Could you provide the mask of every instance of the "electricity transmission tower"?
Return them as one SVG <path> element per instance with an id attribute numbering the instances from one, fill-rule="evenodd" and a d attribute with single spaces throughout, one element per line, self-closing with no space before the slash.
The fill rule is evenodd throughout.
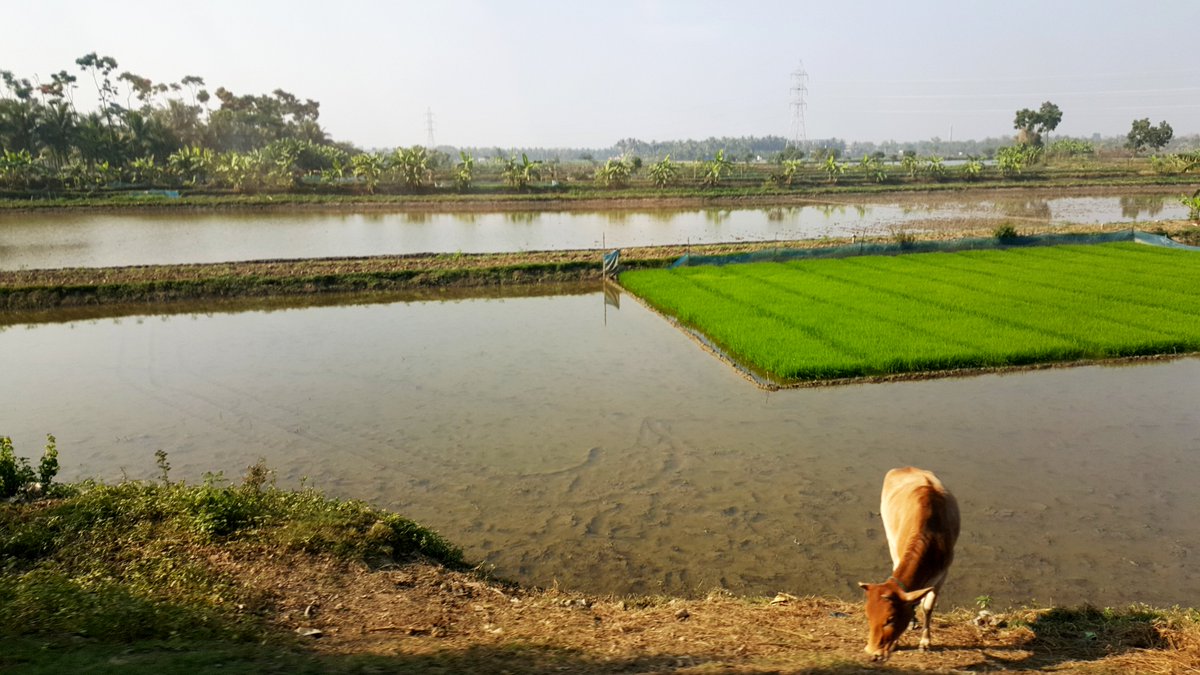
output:
<path id="1" fill-rule="evenodd" d="M 800 148 L 807 139 L 805 121 L 805 114 L 807 106 L 806 100 L 808 92 L 808 75 L 801 60 L 799 67 L 791 73 L 792 84 L 790 89 L 791 95 L 792 123 L 792 142 L 795 147 Z"/>
<path id="2" fill-rule="evenodd" d="M 426 122 L 427 138 L 426 147 L 432 151 L 436 146 L 435 142 L 433 113 L 432 113 L 431 108 L 427 108 L 426 117 Z"/>

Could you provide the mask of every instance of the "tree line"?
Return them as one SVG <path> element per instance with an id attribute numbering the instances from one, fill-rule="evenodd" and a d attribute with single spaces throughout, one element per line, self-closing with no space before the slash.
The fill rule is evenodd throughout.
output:
<path id="1" fill-rule="evenodd" d="M 203 77 L 188 74 L 176 81 L 158 82 L 121 68 L 115 58 L 92 52 L 75 59 L 75 72 L 65 69 L 51 75 L 48 82 L 19 76 L 8 70 L 0 70 L 0 148 L 5 166 L 26 165 L 29 179 L 70 187 L 89 182 L 106 183 L 117 177 L 133 180 L 168 169 L 169 164 L 185 170 L 200 157 L 226 155 L 230 158 L 273 146 L 301 148 L 309 155 L 352 153 L 352 146 L 333 143 L 319 124 L 319 103 L 277 88 L 269 94 L 237 94 L 221 86 L 211 91 Z M 76 106 L 76 94 L 83 81 L 94 86 L 98 106 L 86 112 Z"/>
<path id="2" fill-rule="evenodd" d="M 436 186 L 435 173 L 461 192 L 470 189 L 486 166 L 506 185 L 522 190 L 537 180 L 592 180 L 611 188 L 625 185 L 647 165 L 646 178 L 660 186 L 677 182 L 682 174 L 681 162 L 699 163 L 692 170 L 701 185 L 717 186 L 737 163 L 779 165 L 769 176 L 775 183 L 792 185 L 804 160 L 834 183 L 848 166 L 841 158 L 858 158 L 863 174 L 885 183 L 897 164 L 910 179 L 922 172 L 935 177 L 942 175 L 941 156 L 967 158 L 968 179 L 978 160 L 994 160 L 1006 175 L 1016 174 L 1045 157 L 1088 155 L 1107 142 L 1062 138 L 1048 144 L 1044 141 L 1063 119 L 1063 111 L 1049 100 L 1036 109 L 1018 109 L 1014 119 L 1015 136 L 963 141 L 848 142 L 834 137 L 796 143 L 781 136 L 712 137 L 700 140 L 648 141 L 627 137 L 606 148 L 405 148 L 372 153 L 332 140 L 319 124 L 320 103 L 277 89 L 268 94 L 237 94 L 221 86 L 211 90 L 203 77 L 186 74 L 177 81 L 158 82 L 119 67 L 115 58 L 92 52 L 75 59 L 75 70 L 61 70 L 44 81 L 0 69 L 0 186 L 12 189 L 94 189 L 125 186 L 207 187 L 232 190 L 293 189 L 307 185 L 346 186 L 371 192 L 385 182 L 413 191 Z M 1154 126 L 1147 117 L 1134 121 L 1123 145 L 1135 152 L 1160 150 L 1172 142 L 1174 132 L 1165 120 Z M 76 91 L 91 82 L 98 106 L 85 112 L 76 107 Z M 1179 162 L 1159 160 L 1164 172 L 1173 172 Z"/>

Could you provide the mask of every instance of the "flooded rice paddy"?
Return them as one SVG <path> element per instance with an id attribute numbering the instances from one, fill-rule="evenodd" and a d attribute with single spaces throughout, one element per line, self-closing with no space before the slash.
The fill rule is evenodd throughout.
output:
<path id="1" fill-rule="evenodd" d="M 602 593 L 656 592 L 702 594 L 719 587 L 747 595 L 814 594 L 858 598 L 857 580 L 881 581 L 891 570 L 878 511 L 878 490 L 885 470 L 908 463 L 934 469 L 960 498 L 964 530 L 946 592 L 950 604 L 966 605 L 987 594 L 1000 606 L 1029 602 L 1200 605 L 1200 533 L 1194 524 L 1200 509 L 1200 358 L 1111 367 L 1084 367 L 954 379 L 770 392 L 757 389 L 629 297 L 609 297 L 590 286 L 555 296 L 264 308 L 195 307 L 173 314 L 89 318 L 82 315 L 6 316 L 0 335 L 0 433 L 13 436 L 20 454 L 37 453 L 47 431 L 57 434 L 64 477 L 153 478 L 155 450 L 167 450 L 174 478 L 196 481 L 208 470 L 235 476 L 261 456 L 277 471 L 281 486 L 308 484 L 399 511 L 440 531 L 504 578 Z"/>
<path id="2" fill-rule="evenodd" d="M 898 230 L 911 231 L 989 229 L 1005 221 L 1019 228 L 1060 224 L 1133 223 L 1186 217 L 1176 191 L 1134 192 L 1119 195 L 1081 190 L 1048 197 L 1035 192 L 1006 190 L 940 195 L 848 196 L 785 207 L 749 209 L 617 210 L 601 212 L 418 213 L 254 212 L 93 211 L 42 213 L 0 213 L 0 269 L 62 268 L 419 253 L 478 253 L 754 241 L 792 240 L 892 234 Z"/>

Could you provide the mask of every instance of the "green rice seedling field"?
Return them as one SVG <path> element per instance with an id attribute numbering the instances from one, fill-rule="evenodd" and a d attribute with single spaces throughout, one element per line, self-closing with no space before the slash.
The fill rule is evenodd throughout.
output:
<path id="1" fill-rule="evenodd" d="M 997 368 L 1035 364 L 1200 351 L 1200 253 L 1131 243 L 1035 247 L 949 253 L 931 253 L 629 271 L 619 277 L 623 286 L 663 313 L 698 332 L 742 366 L 779 383 L 928 372 L 968 368 Z"/>

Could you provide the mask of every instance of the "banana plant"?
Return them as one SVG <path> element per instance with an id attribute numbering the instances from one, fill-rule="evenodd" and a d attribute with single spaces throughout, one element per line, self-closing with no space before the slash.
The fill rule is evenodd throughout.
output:
<path id="1" fill-rule="evenodd" d="M 669 153 L 662 160 L 651 165 L 648 171 L 648 175 L 655 186 L 659 188 L 663 188 L 675 183 L 678 178 L 679 170 L 679 164 L 671 161 Z"/>
<path id="2" fill-rule="evenodd" d="M 413 146 L 412 148 L 395 150 L 391 158 L 391 165 L 399 174 L 401 180 L 405 187 L 411 190 L 420 189 L 428 174 L 429 157 L 425 148 L 420 146 Z"/>
<path id="3" fill-rule="evenodd" d="M 615 188 L 624 187 L 628 182 L 632 173 L 632 166 L 623 159 L 608 159 L 603 166 L 597 168 L 594 176 L 597 181 L 603 183 L 606 187 Z"/>
<path id="4" fill-rule="evenodd" d="M 179 149 L 167 157 L 167 169 L 181 185 L 193 186 L 207 181 L 215 165 L 214 154 L 210 149 L 193 146 Z"/>
<path id="5" fill-rule="evenodd" d="M 29 187 L 36 172 L 36 167 L 32 155 L 26 150 L 15 151 L 4 150 L 0 157 L 0 184 L 23 188 Z"/>
<path id="6" fill-rule="evenodd" d="M 351 157 L 351 171 L 353 176 L 362 182 L 368 193 L 373 193 L 378 183 L 383 170 L 384 164 L 383 158 L 379 155 L 374 153 L 363 153 Z"/>
<path id="7" fill-rule="evenodd" d="M 130 162 L 128 169 L 130 174 L 131 182 L 138 184 L 142 184 L 151 185 L 158 181 L 161 174 L 161 168 L 156 165 L 153 155 L 145 157 L 135 158 Z"/>
<path id="8" fill-rule="evenodd" d="M 703 180 L 704 187 L 717 187 L 720 183 L 723 177 L 729 173 L 733 167 L 733 163 L 726 158 L 724 150 L 722 149 L 715 153 L 713 160 L 709 161 L 705 166 L 706 171 Z"/>
<path id="9" fill-rule="evenodd" d="M 1018 145 L 1001 148 L 996 154 L 997 164 L 1004 175 L 1020 175 L 1026 167 L 1035 163 L 1041 156 L 1041 148 L 1036 146 Z"/>
<path id="10" fill-rule="evenodd" d="M 834 154 L 830 153 L 826 157 L 825 161 L 822 167 L 825 172 L 830 183 L 836 184 L 841 176 L 845 174 L 846 168 L 846 164 L 838 162 Z"/>
<path id="11" fill-rule="evenodd" d="M 1179 201 L 1189 209 L 1188 219 L 1194 221 L 1200 221 L 1200 190 L 1198 190 L 1191 196 L 1182 196 Z"/>
<path id="12" fill-rule="evenodd" d="M 923 170 L 935 180 L 939 180 L 945 177 L 947 171 L 942 157 L 934 155 L 927 158 Z"/>
<path id="13" fill-rule="evenodd" d="M 802 164 L 802 160 L 784 160 L 782 163 L 782 175 L 788 187 L 794 186 L 793 185 L 795 178 Z"/>
<path id="14" fill-rule="evenodd" d="M 511 157 L 506 161 L 502 176 L 506 183 L 520 191 L 525 190 L 531 182 L 539 179 L 541 175 L 541 161 L 530 161 L 525 153 L 522 153 L 521 162 L 517 164 L 516 157 Z"/>
<path id="15" fill-rule="evenodd" d="M 878 157 L 864 154 L 859 163 L 861 168 L 866 176 L 878 183 L 883 183 L 887 181 L 888 176 L 881 162 Z"/>
<path id="16" fill-rule="evenodd" d="M 472 156 L 464 151 L 460 151 L 460 161 L 456 166 L 456 171 L 454 176 L 456 189 L 460 192 L 465 192 L 469 190 L 473 181 L 473 174 L 474 160 Z"/>
<path id="17" fill-rule="evenodd" d="M 979 160 L 973 159 L 969 159 L 962 167 L 962 172 L 965 179 L 969 181 L 973 181 L 977 180 L 982 176 L 983 164 Z"/>

